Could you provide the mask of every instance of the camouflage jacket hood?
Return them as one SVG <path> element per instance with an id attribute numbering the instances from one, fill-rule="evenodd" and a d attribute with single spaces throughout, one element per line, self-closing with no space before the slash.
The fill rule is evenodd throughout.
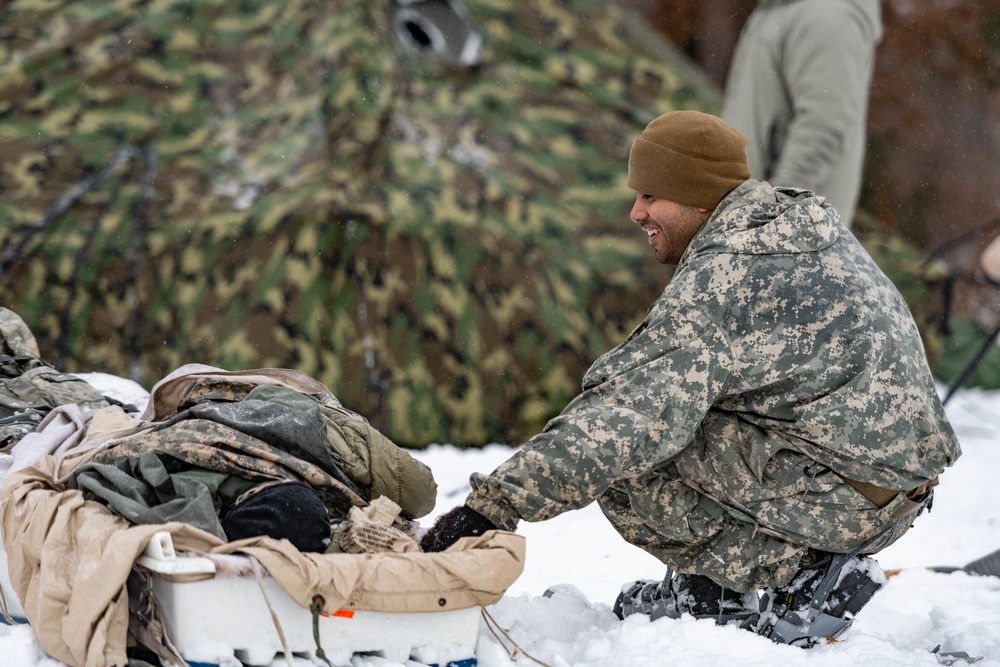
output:
<path id="1" fill-rule="evenodd" d="M 601 497 L 621 479 L 639 479 L 668 464 L 677 465 L 684 479 L 699 488 L 717 490 L 727 483 L 741 493 L 759 484 L 768 463 L 781 449 L 797 452 L 842 477 L 893 490 L 910 490 L 932 479 L 961 455 L 958 443 L 940 403 L 915 324 L 899 292 L 822 199 L 802 190 L 775 189 L 765 182 L 749 180 L 726 196 L 692 241 L 669 284 L 628 339 L 596 360 L 584 377 L 582 393 L 521 450 L 489 476 L 472 476 L 473 491 L 466 503 L 503 527 L 513 527 L 518 519 L 543 520 Z M 739 480 L 715 470 L 713 461 L 688 454 L 713 447 L 729 448 L 740 462 Z"/>
<path id="2" fill-rule="evenodd" d="M 695 257 L 710 254 L 766 255 L 814 252 L 828 248 L 838 239 L 844 230 L 835 211 L 809 191 L 791 188 L 772 188 L 769 184 L 752 179 L 743 183 L 723 198 L 713 214 L 692 241 L 681 260 L 679 268 Z"/>

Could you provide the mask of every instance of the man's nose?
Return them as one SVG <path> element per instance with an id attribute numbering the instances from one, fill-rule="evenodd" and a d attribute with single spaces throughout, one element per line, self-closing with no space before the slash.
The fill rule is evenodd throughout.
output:
<path id="1" fill-rule="evenodd" d="M 632 221 L 640 224 L 647 218 L 645 207 L 641 206 L 641 202 L 637 201 L 633 206 L 630 215 Z"/>

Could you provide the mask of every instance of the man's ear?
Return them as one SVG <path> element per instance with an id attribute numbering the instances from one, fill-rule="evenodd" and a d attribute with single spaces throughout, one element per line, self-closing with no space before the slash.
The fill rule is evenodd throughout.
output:
<path id="1" fill-rule="evenodd" d="M 710 209 L 698 207 L 698 211 L 702 214 L 703 218 L 703 223 L 714 211 L 714 209 Z"/>

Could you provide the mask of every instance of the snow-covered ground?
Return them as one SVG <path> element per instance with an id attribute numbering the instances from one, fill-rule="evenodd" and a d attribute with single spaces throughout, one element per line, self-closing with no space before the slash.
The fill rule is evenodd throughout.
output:
<path id="1" fill-rule="evenodd" d="M 610 607 L 622 583 L 635 578 L 660 578 L 664 569 L 658 561 L 620 539 L 594 505 L 539 524 L 521 524 L 528 551 L 525 571 L 501 601 L 487 610 L 505 632 L 495 635 L 483 623 L 477 652 L 480 666 L 623 667 L 654 665 L 769 667 L 820 667 L 870 665 L 881 667 L 935 666 L 941 663 L 930 651 L 940 645 L 940 653 L 961 651 L 980 658 L 979 667 L 1000 667 L 1000 578 L 926 571 L 923 566 L 960 566 L 1000 548 L 1000 508 L 994 488 L 1000 469 L 1000 392 L 968 390 L 956 394 L 947 407 L 965 455 L 942 476 L 932 512 L 923 515 L 905 537 L 877 557 L 885 569 L 902 569 L 867 606 L 839 642 L 807 650 L 776 644 L 747 632 L 688 617 L 651 622 L 644 617 L 631 617 L 619 623 Z M 488 471 L 509 455 L 512 449 L 498 445 L 473 450 L 438 444 L 415 454 L 434 470 L 440 489 L 436 512 L 424 522 L 464 500 L 471 471 Z M 0 626 L 0 667 L 57 667 L 64 664 L 46 657 L 26 626 Z M 109 394 L 133 402 L 144 400 L 128 382 L 110 376 L 91 374 L 84 377 Z M 356 658 L 351 667 L 395 667 L 400 664 L 373 657 Z M 544 592 L 555 585 L 560 593 L 546 598 Z"/>

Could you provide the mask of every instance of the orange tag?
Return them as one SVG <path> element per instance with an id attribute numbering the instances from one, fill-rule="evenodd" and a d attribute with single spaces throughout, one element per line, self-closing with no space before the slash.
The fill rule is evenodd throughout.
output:
<path id="1" fill-rule="evenodd" d="M 339 609 L 330 614 L 331 617 L 348 618 L 353 618 L 355 612 L 352 610 Z"/>

